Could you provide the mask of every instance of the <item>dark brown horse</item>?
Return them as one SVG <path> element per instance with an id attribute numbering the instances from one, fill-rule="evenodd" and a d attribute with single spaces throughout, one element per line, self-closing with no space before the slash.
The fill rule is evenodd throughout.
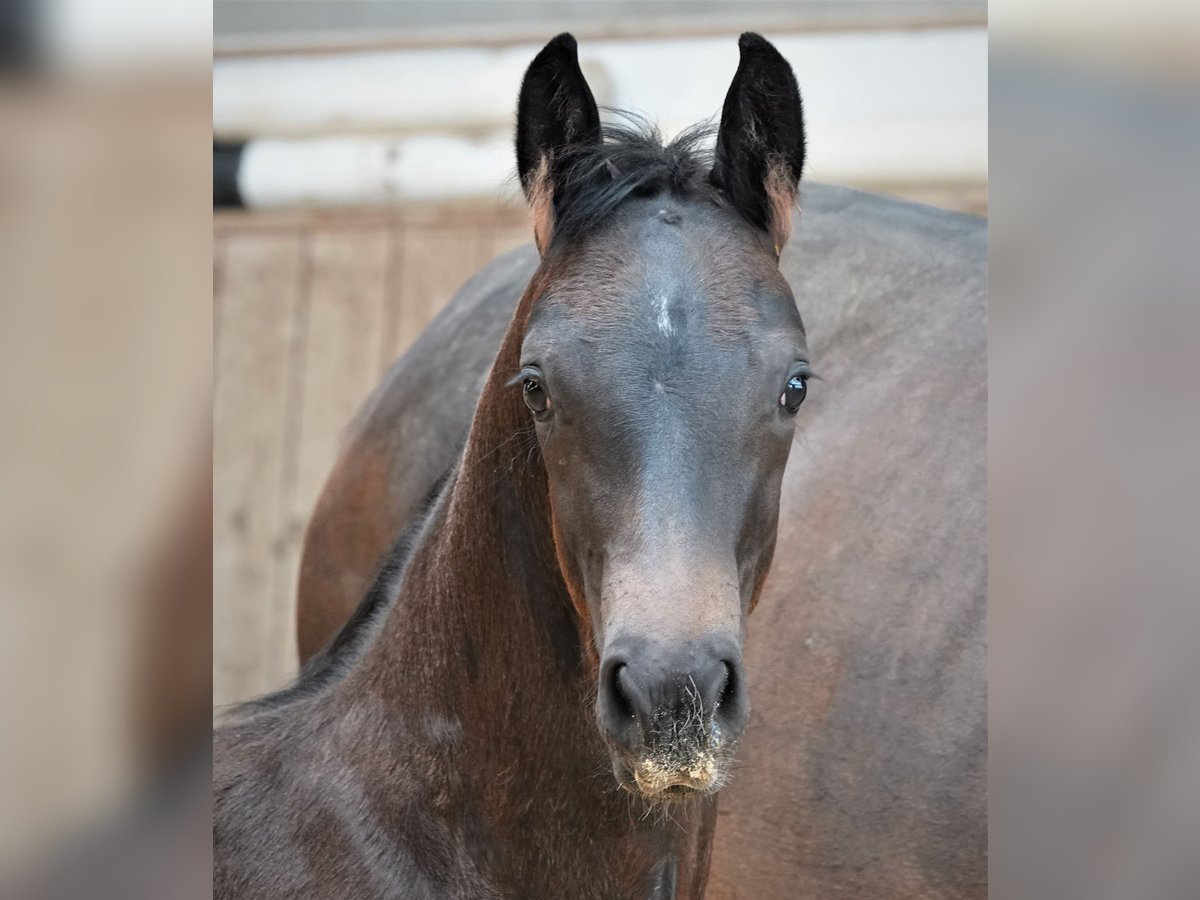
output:
<path id="1" fill-rule="evenodd" d="M 747 35 L 710 168 L 688 138 L 666 149 L 629 132 L 599 143 L 599 123 L 568 39 L 557 39 L 534 61 L 522 92 L 517 154 L 542 254 L 519 250 L 481 272 L 398 365 L 362 414 L 309 530 L 301 595 L 301 645 L 309 652 L 350 621 L 309 664 L 296 688 L 244 710 L 217 735 L 215 854 L 220 895 L 699 897 L 713 853 L 712 896 L 974 896 L 983 894 L 983 230 L 978 221 L 831 189 L 812 189 L 801 244 L 777 265 L 801 161 L 800 105 L 790 70 L 766 42 Z M 824 321 L 821 367 L 837 399 L 814 398 L 800 413 L 802 435 L 779 491 L 796 409 L 807 392 L 807 348 L 788 284 Z M 747 681 L 756 707 L 712 850 L 715 799 L 747 712 Z M 761 597 L 745 658 L 740 650 L 748 609 Z M 777 532 L 780 555 L 763 587 Z M 370 572 L 389 559 L 369 592 Z"/>

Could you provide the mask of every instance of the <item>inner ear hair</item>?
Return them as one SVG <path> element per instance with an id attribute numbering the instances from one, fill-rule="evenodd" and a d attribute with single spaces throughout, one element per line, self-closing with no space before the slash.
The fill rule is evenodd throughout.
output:
<path id="1" fill-rule="evenodd" d="M 536 246 L 540 254 L 544 255 L 552 239 L 555 213 L 550 161 L 548 155 L 543 154 L 538 165 L 528 177 L 525 189 Z"/>
<path id="2" fill-rule="evenodd" d="M 740 60 L 723 106 L 711 181 L 750 223 L 768 233 L 778 257 L 790 235 L 805 155 L 805 142 L 802 101 L 792 68 L 773 45 L 760 35 L 748 32 L 739 38 Z"/>
<path id="3" fill-rule="evenodd" d="M 798 193 L 798 184 L 794 178 L 790 164 L 782 157 L 772 157 L 768 162 L 765 180 L 765 185 L 769 206 L 769 232 L 774 244 L 775 253 L 778 258 L 791 235 L 794 211 L 797 207 Z"/>
<path id="4" fill-rule="evenodd" d="M 515 143 L 518 175 L 530 205 L 536 242 L 543 255 L 548 248 L 554 223 L 553 194 L 562 167 L 576 150 L 602 142 L 600 118 L 596 103 L 579 64 L 577 43 L 570 33 L 562 33 L 549 41 L 531 62 L 524 76 L 518 98 Z"/>

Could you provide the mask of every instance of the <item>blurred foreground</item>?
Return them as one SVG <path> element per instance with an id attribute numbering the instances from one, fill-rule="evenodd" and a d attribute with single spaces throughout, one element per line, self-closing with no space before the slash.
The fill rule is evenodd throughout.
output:
<path id="1" fill-rule="evenodd" d="M 1200 702 L 1198 698 L 1200 615 L 1200 419 L 1190 382 L 1200 350 L 1200 286 L 1196 266 L 1200 110 L 1195 81 L 1178 54 L 1178 34 L 1149 42 L 1134 29 L 1121 32 L 1121 43 L 1072 42 L 1060 59 L 1004 37 L 994 17 L 991 61 L 992 221 L 990 253 L 989 634 L 991 888 L 995 897 L 1104 899 L 1200 897 Z"/>
<path id="2" fill-rule="evenodd" d="M 0 896 L 189 897 L 207 894 L 210 864 L 207 816 L 211 621 L 211 233 L 209 210 L 211 99 L 204 38 L 146 43 L 97 41 L 99 18 L 108 30 L 120 24 L 122 10 L 73 6 L 21 4 L 4 7 L 0 92 L 0 423 L 0 747 Z M 27 20 L 38 41 L 12 30 Z M 142 23 L 175 9 L 169 2 Z"/>

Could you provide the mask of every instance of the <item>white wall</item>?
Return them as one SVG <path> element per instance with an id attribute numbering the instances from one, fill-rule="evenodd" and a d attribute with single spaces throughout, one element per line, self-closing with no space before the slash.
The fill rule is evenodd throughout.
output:
<path id="1" fill-rule="evenodd" d="M 214 130 L 219 136 L 283 138 L 256 162 L 256 183 L 242 186 L 252 203 L 283 203 L 307 182 L 307 202 L 334 202 L 342 187 L 323 192 L 319 179 L 353 185 L 353 202 L 391 202 L 403 198 L 475 195 L 513 167 L 508 146 L 520 77 L 538 45 L 499 48 L 467 48 L 217 60 L 213 69 Z M 809 137 L 809 178 L 854 183 L 945 180 L 984 181 L 987 173 L 987 33 L 983 28 L 768 35 L 794 66 L 804 99 Z M 670 134 L 696 121 L 717 115 L 739 58 L 735 37 L 650 41 L 600 41 L 580 45 L 581 61 L 600 103 L 645 113 Z M 355 142 L 311 142 L 309 138 L 353 135 Z M 353 172 L 338 174 L 336 166 L 358 166 Z"/>

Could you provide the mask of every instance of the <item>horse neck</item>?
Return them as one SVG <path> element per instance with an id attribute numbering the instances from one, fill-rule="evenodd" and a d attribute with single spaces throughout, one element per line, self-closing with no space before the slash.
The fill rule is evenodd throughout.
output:
<path id="1" fill-rule="evenodd" d="M 344 683 L 347 700 L 365 696 L 397 718 L 404 741 L 438 745 L 436 755 L 417 747 L 423 758 L 442 762 L 440 791 L 462 791 L 499 834 L 506 829 L 548 859 L 553 843 L 562 843 L 561 860 L 574 854 L 578 870 L 561 877 L 632 878 L 639 893 L 645 876 L 674 860 L 689 896 L 704 881 L 715 804 L 704 799 L 666 814 L 650 811 L 617 787 L 592 714 L 595 658 L 588 629 L 575 610 L 555 554 L 546 474 L 520 393 L 505 383 L 518 369 L 520 348 L 532 288 L 521 302 L 481 396 L 461 462 L 408 565 L 399 596 L 359 667 Z M 624 874 L 607 853 L 596 857 L 597 873 L 578 872 L 583 846 L 612 847 L 625 861 Z M 545 824 L 547 834 L 529 835 L 531 821 Z"/>
<path id="2" fill-rule="evenodd" d="M 505 384 L 519 366 L 520 343 L 530 304 L 528 293 L 521 301 L 481 395 L 461 459 L 408 562 L 398 598 L 372 647 L 381 668 L 394 668 L 398 652 L 409 654 L 394 698 L 409 698 L 424 707 L 445 703 L 510 707 L 516 715 L 540 714 L 545 704 L 518 704 L 523 689 L 545 698 L 548 691 L 572 691 L 577 700 L 588 676 L 586 644 L 557 563 L 552 540 L 547 481 L 530 418 L 517 390 Z"/>
<path id="3" fill-rule="evenodd" d="M 534 443 L 537 439 L 525 422 L 510 428 L 496 428 L 498 407 L 510 398 L 490 396 L 487 390 L 459 467 L 425 529 L 425 537 L 413 553 L 400 588 L 400 596 L 375 646 L 393 659 L 399 650 L 407 656 L 402 689 L 392 696 L 408 696 L 423 707 L 446 705 L 449 709 L 508 710 L 515 724 L 545 725 L 537 719 L 551 717 L 560 731 L 568 723 L 581 726 L 587 717 L 547 711 L 547 703 L 570 699 L 574 713 L 583 710 L 588 654 L 554 554 L 543 469 Z"/>

